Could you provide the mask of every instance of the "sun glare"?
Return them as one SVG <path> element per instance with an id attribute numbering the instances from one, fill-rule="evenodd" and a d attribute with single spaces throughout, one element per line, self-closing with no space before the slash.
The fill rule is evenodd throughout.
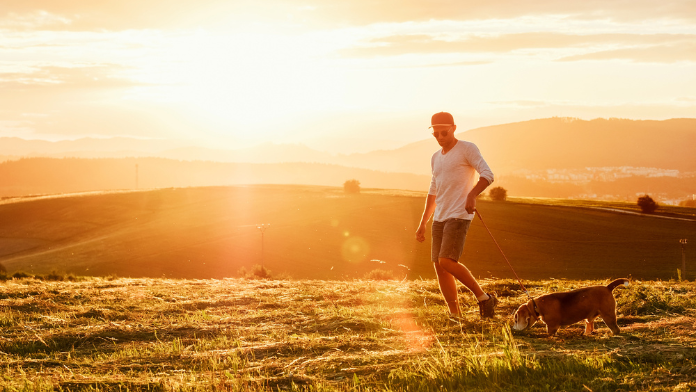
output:
<path id="1" fill-rule="evenodd" d="M 159 84 L 141 92 L 135 99 L 174 103 L 185 110 L 203 113 L 211 123 L 224 124 L 234 131 L 245 133 L 252 131 L 271 136 L 285 122 L 305 116 L 309 113 L 340 109 L 345 88 L 345 78 L 340 67 L 335 67 L 322 56 L 328 49 L 319 41 L 310 36 L 284 36 L 268 32 L 227 35 L 199 32 L 191 36 L 174 37 L 163 42 L 156 57 L 142 64 L 141 76 Z"/>
<path id="2" fill-rule="evenodd" d="M 120 7 L 94 5 L 94 20 L 70 11 L 80 3 L 38 10 L 30 5 L 0 20 L 0 54 L 4 59 L 0 79 L 20 89 L 9 91 L 4 124 L 23 124 L 23 128 L 4 126 L 5 134 L 93 133 L 100 120 L 86 121 L 84 113 L 93 113 L 95 105 L 122 121 L 117 125 L 101 127 L 106 136 L 128 133 L 134 136 L 198 136 L 210 145 L 220 139 L 309 144 L 330 134 L 335 139 L 321 141 L 327 151 L 340 140 L 373 138 L 376 129 L 388 146 L 402 145 L 422 138 L 417 119 L 446 108 L 467 119 L 466 128 L 552 116 L 652 118 L 690 117 L 693 112 L 694 86 L 693 24 L 680 15 L 634 18 L 614 18 L 573 12 L 560 6 L 552 10 L 478 15 L 442 14 L 440 7 L 406 6 L 400 12 L 383 14 L 379 6 L 356 14 L 357 2 L 338 12 L 344 6 L 287 2 L 214 2 L 194 7 L 182 6 L 153 17 L 157 4 L 142 4 L 142 15 L 124 14 Z M 23 113 L 37 113 L 47 116 L 46 121 L 26 120 Z M 64 121 L 60 128 L 55 126 L 58 115 Z M 428 17 L 412 13 L 416 10 L 425 11 Z M 68 72 L 80 68 L 85 72 Z"/>

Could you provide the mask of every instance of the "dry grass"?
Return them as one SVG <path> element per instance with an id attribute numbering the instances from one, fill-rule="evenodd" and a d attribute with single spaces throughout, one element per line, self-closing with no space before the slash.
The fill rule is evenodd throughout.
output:
<path id="1" fill-rule="evenodd" d="M 437 285 L 433 280 L 401 281 L 328 281 L 105 279 L 94 278 L 75 282 L 55 282 L 16 278 L 0 284 L 0 361 L 2 390 L 293 390 L 437 390 L 459 388 L 469 390 L 691 390 L 696 388 L 696 284 L 687 282 L 635 282 L 631 289 L 616 289 L 622 335 L 613 337 L 600 321 L 597 334 L 584 338 L 581 323 L 561 330 L 558 338 L 545 338 L 543 325 L 521 334 L 511 334 L 508 327 L 509 315 L 525 298 L 512 281 L 486 280 L 484 284 L 501 295 L 500 315 L 491 321 L 480 321 L 470 296 L 463 294 L 465 316 L 459 320 L 448 319 Z M 532 293 L 565 290 L 603 282 L 550 280 L 529 283 Z"/>

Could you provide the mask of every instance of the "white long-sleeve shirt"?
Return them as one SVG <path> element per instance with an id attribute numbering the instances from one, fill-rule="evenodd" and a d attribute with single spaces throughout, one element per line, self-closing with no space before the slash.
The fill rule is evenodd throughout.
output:
<path id="1" fill-rule="evenodd" d="M 434 153 L 431 159 L 432 176 L 429 194 L 436 195 L 436 207 L 433 220 L 441 222 L 453 218 L 472 220 L 475 215 L 467 213 L 465 209 L 467 196 L 477 183 L 479 176 L 485 178 L 491 184 L 494 179 L 493 173 L 481 155 L 476 145 L 472 143 L 458 140 L 456 145 L 444 155 L 442 149 Z"/>

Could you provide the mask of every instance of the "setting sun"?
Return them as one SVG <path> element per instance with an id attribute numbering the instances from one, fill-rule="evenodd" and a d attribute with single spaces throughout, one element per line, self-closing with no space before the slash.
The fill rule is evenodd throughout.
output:
<path id="1" fill-rule="evenodd" d="M 1 25 L 3 63 L 0 76 L 6 85 L 0 134 L 53 140 L 86 136 L 125 136 L 184 139 L 200 145 L 240 148 L 264 142 L 301 143 L 330 152 L 365 151 L 364 141 L 379 130 L 379 137 L 372 139 L 373 149 L 391 148 L 424 138 L 422 117 L 443 108 L 460 114 L 461 129 L 543 117 L 662 119 L 693 116 L 696 103 L 693 54 L 694 24 L 678 6 L 655 11 L 638 7 L 630 12 L 608 2 L 602 10 L 589 11 L 581 2 L 522 9 L 513 4 L 448 11 L 440 5 L 431 9 L 415 2 L 396 6 L 398 14 L 361 3 L 299 3 L 289 2 L 231 3 L 208 1 L 195 7 L 187 2 L 175 9 L 155 0 L 139 11 L 134 2 L 95 4 L 77 1 L 63 7 L 56 4 L 8 5 Z M 100 116 L 91 119 L 85 112 Z"/>

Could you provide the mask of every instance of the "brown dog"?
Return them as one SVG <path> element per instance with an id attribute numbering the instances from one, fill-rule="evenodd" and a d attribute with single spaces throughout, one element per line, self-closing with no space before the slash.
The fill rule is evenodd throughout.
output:
<path id="1" fill-rule="evenodd" d="M 616 303 L 612 293 L 613 289 L 620 285 L 629 286 L 629 280 L 622 278 L 613 281 L 607 286 L 597 286 L 582 288 L 567 292 L 561 292 L 543 295 L 520 306 L 514 314 L 513 330 L 524 330 L 535 324 L 540 318 L 546 325 L 549 336 L 553 336 L 561 326 L 566 326 L 584 320 L 586 324 L 585 335 L 589 335 L 594 329 L 594 321 L 599 315 L 614 334 L 618 334 L 620 330 L 616 322 Z"/>

